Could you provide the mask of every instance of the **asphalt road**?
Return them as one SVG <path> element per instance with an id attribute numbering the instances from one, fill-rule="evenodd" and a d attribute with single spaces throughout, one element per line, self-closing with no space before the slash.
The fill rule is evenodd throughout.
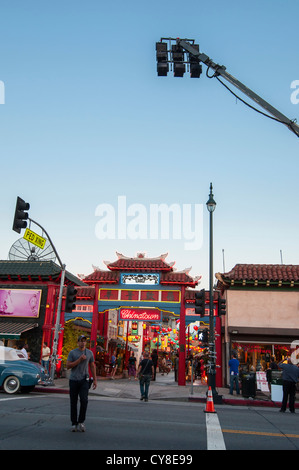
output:
<path id="1" fill-rule="evenodd" d="M 0 391 L 0 450 L 105 450 L 105 458 L 112 456 L 121 456 L 123 451 L 162 451 L 159 455 L 173 454 L 185 459 L 189 451 L 197 451 L 210 449 L 243 450 L 249 449 L 264 450 L 299 450 L 299 414 L 280 413 L 278 409 L 241 407 L 218 405 L 216 414 L 204 413 L 205 406 L 199 403 L 164 401 L 150 401 L 146 403 L 136 400 L 95 397 L 90 397 L 88 408 L 85 433 L 70 433 L 69 404 L 69 396 L 42 393 L 38 394 L 8 396 Z"/>

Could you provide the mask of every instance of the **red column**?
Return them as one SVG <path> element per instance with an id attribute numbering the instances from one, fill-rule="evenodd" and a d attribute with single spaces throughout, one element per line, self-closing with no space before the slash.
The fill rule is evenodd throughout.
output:
<path id="1" fill-rule="evenodd" d="M 46 307 L 45 318 L 44 323 L 42 328 L 43 330 L 43 342 L 47 342 L 47 343 L 50 348 L 52 347 L 51 343 L 52 337 L 52 327 L 54 326 L 55 306 L 55 301 L 56 287 L 58 286 L 48 285 L 48 290 L 47 294 Z"/>
<path id="2" fill-rule="evenodd" d="M 180 318 L 180 322 L 179 345 L 179 359 L 178 382 L 178 386 L 185 386 L 186 382 L 185 367 L 185 351 L 186 347 L 185 328 L 186 328 L 185 321 L 185 286 L 182 286 L 181 293 L 181 301 Z"/>
<path id="3" fill-rule="evenodd" d="M 95 294 L 93 308 L 92 324 L 91 331 L 90 343 L 90 347 L 95 357 L 96 355 L 97 336 L 98 324 L 99 317 L 98 310 L 98 298 L 99 286 L 97 283 L 95 286 Z"/>

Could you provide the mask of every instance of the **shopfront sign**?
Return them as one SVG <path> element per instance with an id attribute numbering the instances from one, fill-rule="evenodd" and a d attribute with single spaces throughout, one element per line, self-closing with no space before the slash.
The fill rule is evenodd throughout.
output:
<path id="1" fill-rule="evenodd" d="M 125 321 L 133 321 L 131 320 L 140 321 L 145 321 L 143 322 L 149 321 L 160 322 L 162 319 L 162 312 L 158 309 L 144 308 L 146 309 L 138 308 L 120 308 L 119 313 L 119 319 Z"/>

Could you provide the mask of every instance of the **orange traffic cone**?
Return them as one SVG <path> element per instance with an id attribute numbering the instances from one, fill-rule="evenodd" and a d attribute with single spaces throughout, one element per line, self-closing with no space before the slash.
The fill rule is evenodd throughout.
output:
<path id="1" fill-rule="evenodd" d="M 203 411 L 206 413 L 216 413 L 214 406 L 213 399 L 212 391 L 210 386 L 209 386 L 207 398 L 206 409 Z"/>

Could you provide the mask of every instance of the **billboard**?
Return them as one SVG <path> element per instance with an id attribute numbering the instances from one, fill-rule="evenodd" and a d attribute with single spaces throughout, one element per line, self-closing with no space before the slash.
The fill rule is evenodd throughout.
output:
<path id="1" fill-rule="evenodd" d="M 0 288 L 0 317 L 17 317 L 38 318 L 39 315 L 41 296 L 42 291 L 34 289 L 8 289 Z"/>

